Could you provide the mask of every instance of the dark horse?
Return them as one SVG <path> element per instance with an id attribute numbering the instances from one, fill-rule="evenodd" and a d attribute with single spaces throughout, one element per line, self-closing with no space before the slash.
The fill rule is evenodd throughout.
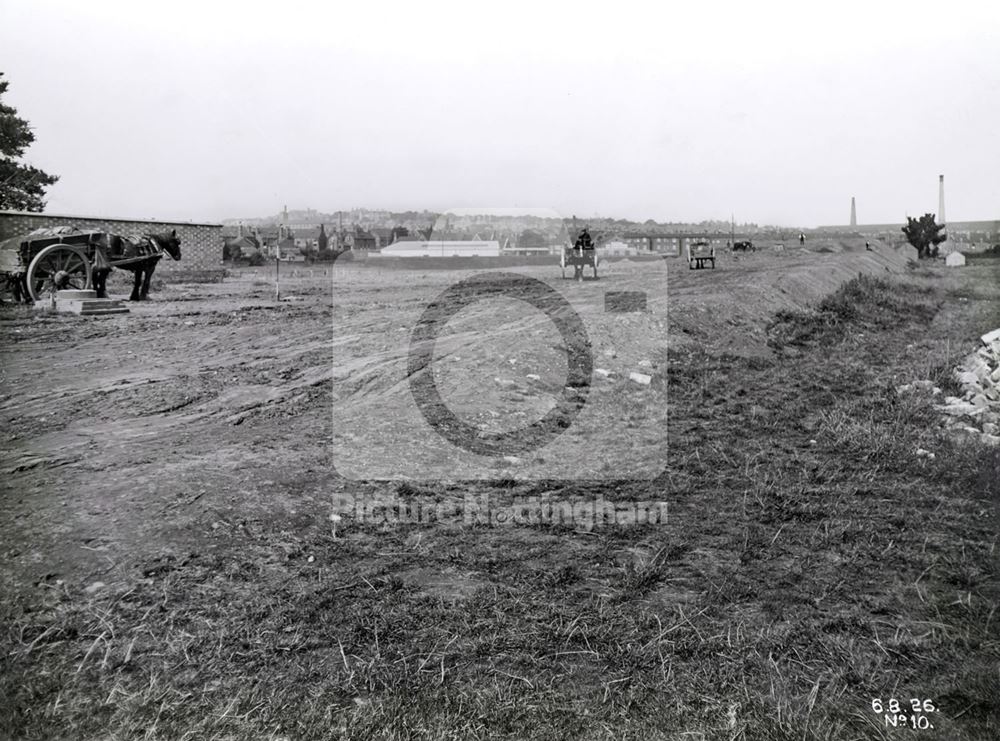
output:
<path id="1" fill-rule="evenodd" d="M 136 241 L 116 234 L 105 234 L 96 247 L 93 282 L 98 298 L 107 298 L 106 281 L 112 267 L 131 271 L 134 275 L 133 288 L 130 297 L 131 301 L 147 300 L 151 277 L 164 252 L 176 261 L 181 259 L 180 239 L 176 236 L 176 229 L 168 233 L 144 235 Z"/>

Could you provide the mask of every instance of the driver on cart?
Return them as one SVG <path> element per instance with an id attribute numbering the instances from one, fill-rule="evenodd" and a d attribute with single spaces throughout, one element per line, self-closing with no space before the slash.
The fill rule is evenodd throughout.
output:
<path id="1" fill-rule="evenodd" d="M 584 227 L 576 241 L 574 247 L 577 248 L 581 248 L 585 250 L 589 250 L 594 248 L 591 236 L 587 227 Z"/>

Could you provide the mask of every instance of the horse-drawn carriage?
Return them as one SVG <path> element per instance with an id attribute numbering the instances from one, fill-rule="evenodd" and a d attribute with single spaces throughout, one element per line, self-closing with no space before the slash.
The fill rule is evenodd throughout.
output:
<path id="1" fill-rule="evenodd" d="M 0 242 L 0 274 L 11 288 L 15 301 L 28 300 L 36 301 L 51 292 L 66 289 L 94 289 L 98 298 L 106 298 L 106 279 L 113 267 L 134 272 L 134 285 L 130 300 L 142 300 L 147 297 L 151 276 L 159 259 L 166 253 L 176 260 L 181 259 L 180 242 L 175 231 L 158 235 L 145 235 L 135 240 L 105 232 L 65 226 L 39 229 L 28 234 Z"/>
<path id="2" fill-rule="evenodd" d="M 689 269 L 700 269 L 704 267 L 706 263 L 710 263 L 713 270 L 715 267 L 715 248 L 713 244 L 706 240 L 696 240 L 687 244 L 686 249 L 686 255 Z"/>
<path id="3" fill-rule="evenodd" d="M 596 279 L 599 260 L 596 249 L 588 230 L 584 228 L 572 247 L 567 244 L 563 249 L 560 262 L 563 278 L 566 278 L 566 268 L 571 266 L 574 270 L 574 279 L 583 280 L 584 268 L 588 267 L 592 268 L 594 280 Z"/>

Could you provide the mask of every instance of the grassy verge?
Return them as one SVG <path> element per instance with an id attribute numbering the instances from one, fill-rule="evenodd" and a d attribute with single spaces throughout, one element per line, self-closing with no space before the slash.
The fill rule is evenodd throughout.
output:
<path id="1" fill-rule="evenodd" d="M 294 517 L 258 519 L 221 512 L 197 526 L 204 548 L 138 556 L 133 578 L 87 595 L 47 581 L 31 594 L 13 595 L 0 606 L 0 738 L 430 738 L 925 739 L 991 739 L 1000 736 L 1000 624 L 996 548 L 1000 494 L 1000 450 L 956 445 L 938 431 L 930 395 L 895 395 L 897 384 L 942 373 L 979 332 L 996 326 L 997 268 L 976 268 L 984 289 L 958 297 L 929 282 L 852 281 L 810 313 L 780 315 L 771 328 L 774 361 L 683 351 L 668 356 L 671 407 L 663 476 L 655 482 L 621 482 L 613 486 L 505 483 L 479 489 L 503 497 L 546 493 L 565 498 L 668 500 L 671 512 L 666 525 L 600 528 L 587 532 L 565 527 L 374 527 L 345 521 L 334 539 L 325 511 L 303 507 Z M 918 732 L 889 728 L 871 700 L 931 700 L 938 711 L 924 713 L 934 728 Z M 461 500 L 467 488 L 391 487 L 396 496 Z M 307 472 L 285 484 L 293 492 L 322 492 L 346 486 Z M 919 447 L 936 452 L 933 460 L 914 453 Z"/>

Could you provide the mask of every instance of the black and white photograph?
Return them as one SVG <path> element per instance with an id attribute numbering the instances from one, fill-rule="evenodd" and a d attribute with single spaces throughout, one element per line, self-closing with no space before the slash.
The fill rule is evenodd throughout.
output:
<path id="1" fill-rule="evenodd" d="M 979 1 L 789 2 L 411 2 L 0 0 L 0 741 L 488 741 L 996 741 L 1000 727 L 1000 4 Z"/>

